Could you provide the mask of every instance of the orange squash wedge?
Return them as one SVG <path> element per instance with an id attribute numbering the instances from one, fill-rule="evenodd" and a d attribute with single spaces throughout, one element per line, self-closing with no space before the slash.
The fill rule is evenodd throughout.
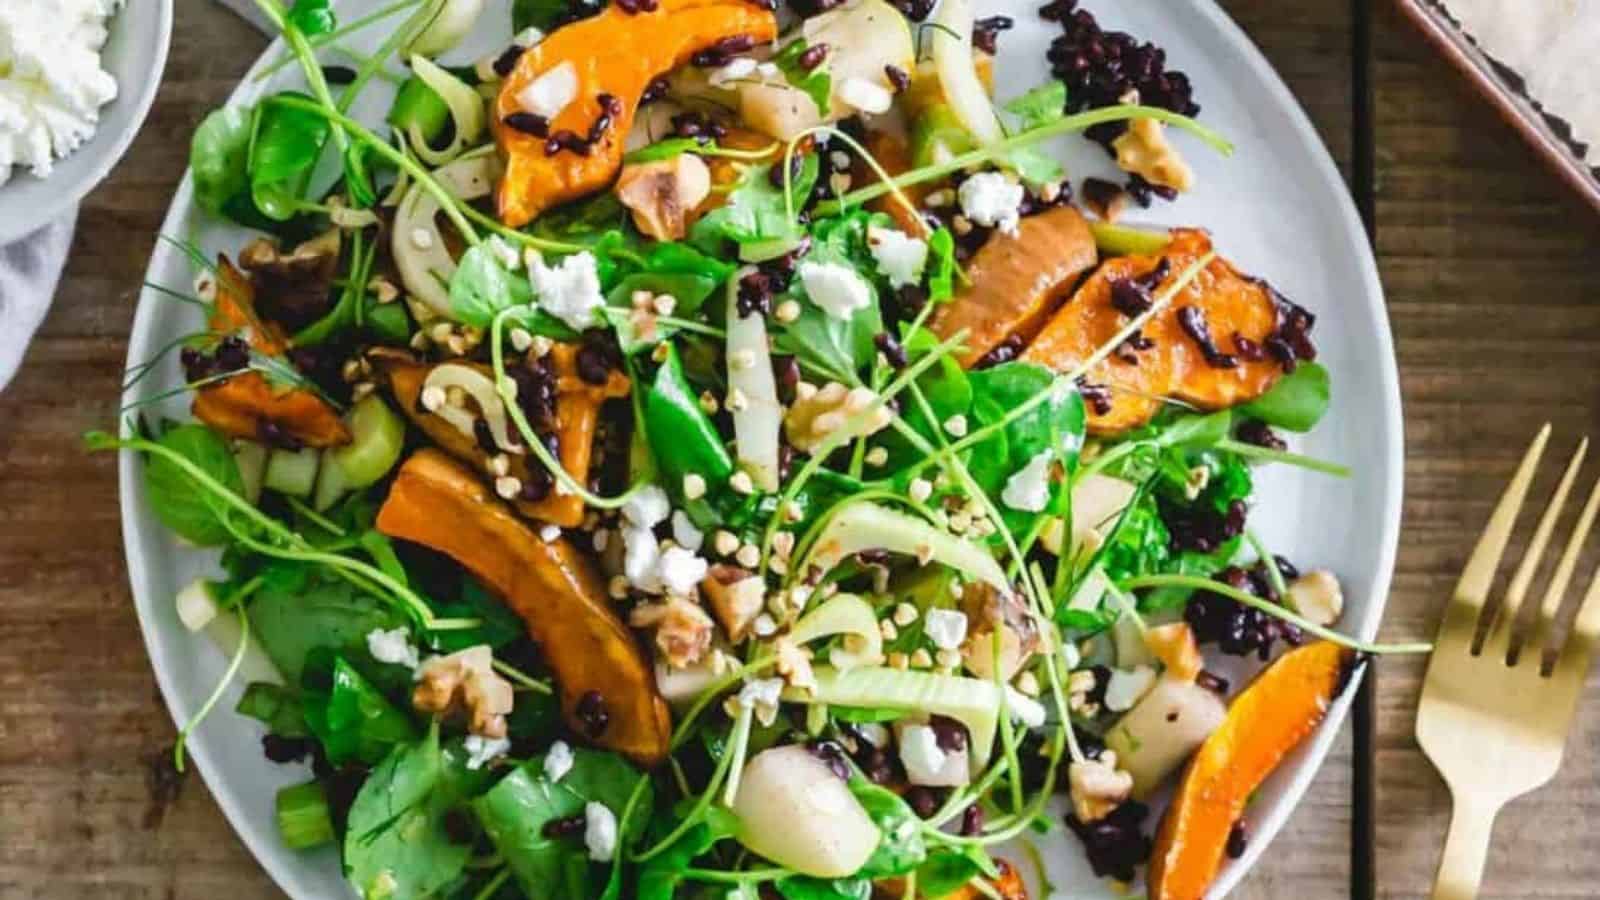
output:
<path id="1" fill-rule="evenodd" d="M 613 368 L 605 385 L 592 385 L 577 374 L 577 345 L 555 344 L 550 351 L 552 368 L 556 378 L 557 433 L 559 457 L 564 469 L 580 483 L 588 483 L 595 434 L 604 401 L 628 395 L 629 379 Z M 422 408 L 419 398 L 432 367 L 401 351 L 374 351 L 371 357 L 386 378 L 392 392 L 405 415 L 428 435 L 429 439 L 455 457 L 471 464 L 481 473 L 488 474 L 491 454 L 452 424 Z M 552 490 L 542 499 L 534 501 L 519 499 L 513 503 L 519 514 L 565 527 L 577 527 L 582 521 L 585 509 L 581 498 Z M 540 465 L 534 456 L 508 455 L 510 475 L 526 483 L 530 477 L 530 467 Z M 492 379 L 492 369 L 481 364 L 465 363 Z"/>
<path id="2" fill-rule="evenodd" d="M 774 13 L 748 0 L 660 0 L 653 11 L 629 13 L 615 3 L 597 15 L 560 28 L 523 54 L 501 88 L 493 108 L 497 140 L 507 166 L 496 197 L 501 221 L 513 227 L 521 227 L 547 209 L 607 187 L 621 168 L 625 139 L 631 127 L 641 95 L 652 79 L 689 61 L 694 54 L 727 39 L 749 36 L 757 46 L 775 39 L 777 28 Z M 599 139 L 582 154 L 569 149 L 547 154 L 545 139 L 505 126 L 506 118 L 523 110 L 517 96 L 539 77 L 568 62 L 576 69 L 577 96 L 548 123 L 550 134 L 568 131 L 585 137 L 602 113 L 601 94 L 615 98 L 615 111 Z"/>
<path id="3" fill-rule="evenodd" d="M 267 355 L 281 355 L 288 348 L 288 340 L 279 324 L 264 319 L 258 314 L 255 304 L 255 291 L 253 282 L 224 255 L 219 255 L 217 267 L 217 289 L 208 324 L 212 331 L 222 334 L 242 333 L 252 348 Z"/>
<path id="4" fill-rule="evenodd" d="M 1142 330 L 1151 347 L 1133 351 L 1136 364 L 1114 354 L 1088 371 L 1087 382 L 1110 388 L 1109 411 L 1090 410 L 1089 429 L 1095 434 L 1116 434 L 1143 424 L 1158 412 L 1165 398 L 1172 397 L 1206 410 L 1223 409 L 1258 397 L 1271 388 L 1281 374 L 1281 364 L 1270 358 L 1250 360 L 1236 354 L 1240 337 L 1260 346 L 1278 325 L 1278 307 L 1268 286 L 1239 272 L 1226 260 L 1215 258 Z M 1022 357 L 1061 372 L 1073 370 L 1120 331 L 1130 318 L 1112 304 L 1113 283 L 1149 275 L 1166 259 L 1168 274 L 1161 284 L 1166 285 L 1213 248 L 1206 232 L 1179 228 L 1162 256 L 1126 256 L 1109 259 L 1096 270 L 1047 324 Z M 1221 367 L 1210 364 L 1198 344 L 1181 328 L 1179 316 L 1186 307 L 1198 308 L 1219 351 L 1235 356 L 1236 366 Z"/>
<path id="5" fill-rule="evenodd" d="M 1038 333 L 1080 277 L 1098 261 L 1098 251 L 1084 218 L 1068 205 L 1022 219 L 1015 235 L 997 233 L 990 237 L 966 266 L 969 284 L 949 302 L 936 308 L 929 320 L 930 329 L 944 339 L 966 328 L 963 351 L 957 360 L 969 368 L 1010 337 L 1029 342 Z"/>
<path id="6" fill-rule="evenodd" d="M 1328 642 L 1315 642 L 1290 651 L 1267 668 L 1232 703 L 1223 724 L 1206 739 L 1189 764 L 1158 831 L 1147 878 L 1150 900 L 1200 900 L 1220 869 L 1231 830 L 1254 791 L 1273 771 L 1284 757 L 1319 725 L 1333 699 L 1343 690 L 1358 659 L 1353 651 Z"/>
<path id="7" fill-rule="evenodd" d="M 351 439 L 350 431 L 335 409 L 314 392 L 300 388 L 280 388 L 273 385 L 260 372 L 248 371 L 205 386 L 195 392 L 192 411 L 196 418 L 227 436 L 251 440 L 261 440 L 265 431 L 274 430 L 308 447 L 324 448 L 348 444 Z"/>
<path id="8" fill-rule="evenodd" d="M 659 763 L 667 753 L 671 728 L 670 711 L 656 690 L 652 669 L 629 630 L 612 609 L 600 574 L 591 561 L 564 538 L 546 541 L 492 494 L 473 472 L 440 451 L 423 448 L 403 464 L 376 521 L 383 534 L 425 545 L 454 558 L 519 614 L 556 675 L 564 717 L 574 732 L 648 767 Z"/>

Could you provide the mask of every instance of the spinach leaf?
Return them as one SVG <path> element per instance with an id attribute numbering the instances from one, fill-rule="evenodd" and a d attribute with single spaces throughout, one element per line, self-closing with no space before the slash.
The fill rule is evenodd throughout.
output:
<path id="1" fill-rule="evenodd" d="M 481 790 L 491 775 L 487 770 L 472 771 L 466 768 L 466 755 L 457 742 L 442 748 L 436 724 L 419 743 L 396 746 L 366 780 L 350 809 L 344 845 L 344 864 L 348 878 L 368 900 L 407 900 L 432 896 L 460 877 L 473 850 L 469 843 L 455 843 L 444 819 L 456 807 Z"/>
<path id="2" fill-rule="evenodd" d="M 519 325 L 532 315 L 533 290 L 527 279 L 509 271 L 485 243 L 467 249 L 460 258 L 449 283 L 451 310 L 461 322 L 483 329 L 489 328 L 497 314 L 508 308 L 519 307 L 526 309 L 526 313 L 519 311 L 512 319 Z"/>
<path id="3" fill-rule="evenodd" d="M 811 363 L 831 371 L 842 373 L 858 371 L 871 365 L 876 355 L 875 339 L 884 329 L 875 286 L 867 280 L 874 301 L 855 311 L 849 319 L 841 319 L 828 313 L 806 296 L 800 279 L 795 279 L 789 293 L 800 302 L 801 313 L 794 321 L 783 325 L 777 331 L 776 344 L 780 352 L 793 354 L 803 363 Z M 867 228 L 880 220 L 862 210 L 847 215 L 820 220 L 812 229 L 813 249 L 804 259 L 807 263 L 840 265 L 859 273 L 877 270 L 866 241 Z"/>
<path id="4" fill-rule="evenodd" d="M 973 394 L 973 413 L 980 427 L 1002 420 L 1011 410 L 1044 391 L 1056 391 L 1051 398 L 1005 427 L 997 436 L 1004 435 L 1003 443 L 992 438 L 974 447 L 972 470 L 974 477 L 987 492 L 997 497 L 1011 475 L 1056 441 L 1062 461 L 1070 470 L 1074 465 L 1085 434 L 1086 416 L 1081 396 L 1074 390 L 1064 390 L 1054 385 L 1055 377 L 1050 371 L 1032 363 L 1016 361 L 969 373 Z"/>
<path id="5" fill-rule="evenodd" d="M 946 356 L 919 377 L 916 382 L 933 414 L 931 422 L 923 412 L 921 404 L 909 399 L 903 403 L 902 417 L 908 425 L 930 443 L 936 444 L 938 436 L 943 433 L 943 424 L 955 416 L 968 414 L 971 410 L 974 394 L 970 380 L 966 372 L 954 358 Z M 884 446 L 889 454 L 888 469 L 893 471 L 920 458 L 908 440 L 896 431 L 877 437 L 874 441 Z M 928 352 L 937 342 L 930 332 L 923 328 L 905 342 L 905 349 L 912 355 Z M 902 337 L 909 325 L 902 323 Z"/>
<path id="6" fill-rule="evenodd" d="M 547 837 L 543 831 L 548 823 L 583 813 L 587 802 L 601 803 L 620 819 L 635 788 L 646 776 L 616 754 L 575 748 L 573 768 L 558 783 L 551 783 L 543 774 L 542 756 L 515 770 L 492 789 L 472 802 L 472 808 L 485 832 L 509 866 L 518 884 L 529 897 L 571 900 L 587 900 L 602 893 L 593 889 L 594 875 L 581 839 Z M 643 829 L 647 816 L 634 816 L 619 835 L 616 853 L 624 855 Z M 650 788 L 646 786 L 641 809 L 651 809 Z"/>
<path id="7" fill-rule="evenodd" d="M 450 109 L 442 97 L 429 85 L 414 73 L 402 83 L 386 117 L 386 122 L 398 130 L 425 141 L 430 145 L 443 134 L 451 120 Z"/>
<path id="8" fill-rule="evenodd" d="M 331 0 L 295 0 L 286 17 L 288 23 L 307 36 L 313 36 L 325 34 L 336 29 L 337 23 L 335 15 L 331 7 Z"/>
<path id="9" fill-rule="evenodd" d="M 501 600 L 486 589 L 474 578 L 467 576 L 463 583 L 459 602 L 434 604 L 434 611 L 444 618 L 476 618 L 482 620 L 482 624 L 473 628 L 432 632 L 431 639 L 436 649 L 443 653 L 449 653 L 475 646 L 485 644 L 497 650 L 524 636 L 526 629 L 522 619 Z"/>
<path id="10" fill-rule="evenodd" d="M 417 735 L 410 718 L 393 704 L 353 667 L 342 658 L 335 658 L 331 673 L 309 671 L 304 698 L 305 717 L 308 727 L 321 743 L 330 762 L 337 765 L 356 760 L 370 764 L 379 763 L 394 746 L 415 740 Z"/>
<path id="11" fill-rule="evenodd" d="M 927 287 L 930 302 L 942 302 L 951 298 L 954 292 L 954 275 L 955 267 L 953 235 L 948 228 L 941 226 L 930 235 L 927 242 L 929 251 L 929 263 L 927 267 Z"/>
<path id="12" fill-rule="evenodd" d="M 252 198 L 257 209 L 270 219 L 281 222 L 289 220 L 302 209 L 304 193 L 330 132 L 327 121 L 311 111 L 276 103 L 270 98 L 256 106 L 248 162 Z M 303 94 L 284 94 L 306 99 Z"/>
<path id="13" fill-rule="evenodd" d="M 517 33 L 531 27 L 544 31 L 549 31 L 571 20 L 576 15 L 580 18 L 585 18 L 599 12 L 603 8 L 603 4 L 589 0 L 572 4 L 564 0 L 513 0 L 511 12 L 513 33 Z"/>
<path id="14" fill-rule="evenodd" d="M 1017 131 L 1029 131 L 1064 117 L 1068 94 L 1066 83 L 1054 78 L 1037 86 L 1025 93 L 1005 103 L 1002 108 L 1017 118 Z"/>
<path id="15" fill-rule="evenodd" d="M 774 882 L 774 887 L 785 900 L 869 900 L 872 896 L 872 882 L 865 878 L 835 879 L 823 879 L 806 876 L 791 876 Z"/>
<path id="16" fill-rule="evenodd" d="M 996 868 L 985 850 L 979 847 L 975 847 L 962 850 L 944 849 L 932 851 L 925 863 L 917 869 L 917 885 L 919 890 L 930 898 L 942 898 L 959 890 L 975 876 Z"/>
<path id="17" fill-rule="evenodd" d="M 684 500 L 681 493 L 684 476 L 693 473 L 699 475 L 719 491 L 733 472 L 733 462 L 715 427 L 699 405 L 698 397 L 685 380 L 675 346 L 667 343 L 668 351 L 644 397 L 643 424 L 653 456 L 663 475 L 662 481 L 680 506 Z"/>
<path id="18" fill-rule="evenodd" d="M 804 39 L 795 39 L 787 44 L 773 57 L 773 61 L 791 86 L 807 94 L 815 104 L 820 115 L 827 116 L 830 108 L 832 78 L 826 64 L 826 60 L 807 69 L 801 62 L 801 58 L 810 48 Z"/>
<path id="19" fill-rule="evenodd" d="M 233 218 L 237 212 L 255 213 L 248 195 L 250 182 L 248 162 L 251 142 L 253 110 L 250 106 L 224 106 L 209 113 L 194 133 L 190 147 L 190 163 L 196 200 L 203 209 L 214 215 Z"/>
<path id="20" fill-rule="evenodd" d="M 196 490 L 188 474 L 164 456 L 153 456 L 146 459 L 144 481 L 149 507 L 159 521 L 184 540 L 199 546 L 215 546 L 229 543 L 232 535 L 219 517 L 218 502 L 205 492 Z M 225 440 L 207 427 L 197 424 L 186 424 L 171 428 L 156 438 L 158 443 L 179 454 L 234 493 L 242 493 L 243 486 L 238 467 Z"/>
<path id="21" fill-rule="evenodd" d="M 738 829 L 737 817 L 722 807 L 711 807 L 705 817 L 674 843 L 644 864 L 637 875 L 637 900 L 675 900 L 678 887 L 684 882 L 684 872 L 695 859 L 710 851 L 715 844 L 736 834 Z"/>
<path id="22" fill-rule="evenodd" d="M 264 651 L 291 684 L 300 684 L 315 651 L 325 651 L 351 659 L 369 660 L 365 637 L 374 630 L 405 626 L 405 618 L 381 599 L 359 592 L 352 584 L 323 576 L 314 566 L 277 568 L 277 580 L 265 579 L 249 606 L 252 629 Z"/>
<path id="23" fill-rule="evenodd" d="M 1293 372 L 1284 376 L 1263 396 L 1239 407 L 1238 412 L 1290 431 L 1301 433 L 1310 431 L 1326 412 L 1330 402 L 1331 388 L 1329 375 L 1326 369 L 1318 363 L 1300 363 Z"/>
<path id="24" fill-rule="evenodd" d="M 858 874 L 869 879 L 902 875 L 918 867 L 926 860 L 928 852 L 917 815 L 900 796 L 857 775 L 850 780 L 849 788 L 880 832 L 880 842 Z"/>
<path id="25" fill-rule="evenodd" d="M 310 733 L 306 727 L 303 707 L 299 698 L 293 691 L 281 685 L 264 682 L 253 682 L 247 686 L 235 708 L 235 712 L 265 723 L 270 733 L 285 738 L 309 737 Z"/>
<path id="26" fill-rule="evenodd" d="M 1181 415 L 1151 427 L 1155 441 L 1159 447 L 1196 450 L 1212 447 L 1229 436 L 1232 422 L 1232 413 L 1224 410 L 1206 415 Z"/>
<path id="27" fill-rule="evenodd" d="M 724 205 L 705 215 L 692 227 L 691 242 L 707 254 L 718 255 L 726 241 L 742 244 L 799 241 L 805 233 L 800 225 L 790 216 L 783 189 L 773 185 L 771 176 L 772 166 L 753 165 L 744 169 Z M 815 154 L 807 154 L 791 184 L 794 210 L 799 210 L 805 197 L 809 196 L 818 176 L 819 164 Z"/>
<path id="28" fill-rule="evenodd" d="M 680 318 L 691 318 L 700 312 L 705 302 L 734 271 L 735 265 L 705 255 L 688 244 L 676 242 L 653 243 L 635 265 L 626 266 L 630 270 L 607 292 L 608 307 L 601 312 L 616 330 L 623 353 L 631 355 L 648 348 L 679 331 L 676 326 L 651 319 L 651 329 L 645 333 L 640 333 L 634 313 L 632 299 L 636 292 L 643 291 L 657 295 L 671 295 L 676 303 L 672 316 Z"/>

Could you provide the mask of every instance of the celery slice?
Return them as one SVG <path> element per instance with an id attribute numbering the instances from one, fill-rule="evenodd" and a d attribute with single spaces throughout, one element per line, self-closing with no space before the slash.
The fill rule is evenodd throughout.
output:
<path id="1" fill-rule="evenodd" d="M 314 781 L 282 788 L 276 796 L 276 820 L 283 842 L 292 849 L 307 849 L 331 843 L 335 840 L 335 832 L 326 795 L 321 785 Z"/>
<path id="2" fill-rule="evenodd" d="M 401 457 L 405 435 L 405 422 L 377 394 L 371 394 L 355 404 L 346 417 L 352 436 L 352 443 L 329 451 L 340 472 L 348 489 L 361 489 L 378 481 L 391 470 Z"/>
<path id="3" fill-rule="evenodd" d="M 322 453 L 314 448 L 304 448 L 298 451 L 275 449 L 269 453 L 263 481 L 265 487 L 279 493 L 302 498 L 309 497 L 314 487 Z"/>

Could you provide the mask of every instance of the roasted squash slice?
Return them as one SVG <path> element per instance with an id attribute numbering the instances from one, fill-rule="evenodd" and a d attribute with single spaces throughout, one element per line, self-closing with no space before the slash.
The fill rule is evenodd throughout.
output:
<path id="1" fill-rule="evenodd" d="M 902 136 L 884 131 L 872 131 L 867 136 L 865 145 L 869 153 L 890 176 L 897 176 L 913 168 L 910 148 Z M 924 236 L 929 229 L 914 210 L 910 210 L 891 193 L 868 201 L 866 205 L 870 210 L 890 215 L 898 229 L 912 236 Z M 914 206 L 921 209 L 928 194 L 944 186 L 944 180 L 905 186 L 901 190 Z M 852 183 L 857 187 L 865 187 L 880 182 L 878 174 L 857 155 L 852 162 Z"/>
<path id="2" fill-rule="evenodd" d="M 494 102 L 497 140 L 508 165 L 497 194 L 499 216 L 508 226 L 521 227 L 546 209 L 607 187 L 620 169 L 625 143 L 642 93 L 653 78 L 688 62 L 695 53 L 728 39 L 749 36 L 756 45 L 771 41 L 777 34 L 775 14 L 748 0 L 660 0 L 653 11 L 630 13 L 615 3 L 596 16 L 562 27 L 523 54 Z M 615 110 L 598 141 L 581 154 L 568 148 L 549 155 L 545 139 L 506 126 L 506 118 L 523 110 L 517 96 L 536 79 L 566 63 L 573 65 L 577 78 L 576 97 L 548 125 L 551 134 L 567 131 L 586 137 L 602 113 L 600 97 L 603 93 L 615 99 Z"/>
<path id="3" fill-rule="evenodd" d="M 1317 642 L 1292 650 L 1275 662 L 1232 702 L 1224 723 L 1207 738 L 1190 762 L 1159 828 L 1148 874 L 1150 900 L 1201 900 L 1221 867 L 1229 836 L 1251 795 L 1279 764 L 1322 720 L 1333 699 L 1344 689 L 1359 658 L 1353 651 L 1328 642 Z"/>
<path id="4" fill-rule="evenodd" d="M 403 464 L 377 519 L 378 530 L 393 537 L 416 542 L 453 557 L 521 616 L 555 674 L 564 716 L 574 732 L 648 767 L 659 763 L 667 753 L 671 727 L 669 708 L 656 691 L 652 670 L 630 631 L 612 610 L 601 577 L 591 561 L 564 538 L 546 541 L 493 495 L 473 472 L 436 449 L 421 449 Z"/>
<path id="5" fill-rule="evenodd" d="M 969 368 L 1013 335 L 1023 342 L 1032 340 L 1084 272 L 1093 267 L 1098 258 L 1097 247 L 1082 215 L 1067 205 L 1022 219 L 1015 235 L 996 233 L 987 240 L 967 266 L 969 285 L 930 315 L 929 328 L 944 339 L 966 328 L 965 348 L 957 361 Z"/>
<path id="6" fill-rule="evenodd" d="M 288 348 L 288 340 L 279 324 L 261 318 L 256 309 L 254 283 L 224 255 L 219 255 L 216 271 L 217 275 L 216 296 L 208 322 L 210 329 L 219 334 L 239 334 L 245 337 L 252 348 L 267 355 L 280 355 Z"/>
<path id="7" fill-rule="evenodd" d="M 195 392 L 192 411 L 196 418 L 229 437 L 256 440 L 267 439 L 273 431 L 308 447 L 325 448 L 349 443 L 352 435 L 336 410 L 314 392 L 299 388 L 280 388 L 273 385 L 259 372 L 249 371 L 203 387 Z"/>
<path id="8" fill-rule="evenodd" d="M 1241 352 L 1240 337 L 1259 349 L 1278 326 L 1279 308 L 1270 288 L 1258 280 L 1242 275 L 1228 261 L 1216 257 L 1142 332 L 1150 345 L 1145 349 L 1128 348 L 1137 363 L 1114 354 L 1088 372 L 1086 381 L 1110 388 L 1109 411 L 1090 409 L 1089 429 L 1096 434 L 1116 434 L 1142 424 L 1156 414 L 1165 398 L 1173 397 L 1203 409 L 1222 409 L 1259 397 L 1272 387 L 1283 371 L 1279 362 L 1259 353 L 1253 360 Z M 1119 332 L 1130 318 L 1111 301 L 1116 284 L 1153 275 L 1165 258 L 1167 272 L 1160 284 L 1167 284 L 1213 248 L 1206 232 L 1179 228 L 1162 256 L 1126 256 L 1109 259 L 1096 270 L 1050 320 L 1022 357 L 1061 372 L 1071 371 Z M 1180 316 L 1198 316 L 1208 330 L 1217 352 L 1232 357 L 1232 365 L 1215 365 L 1180 323 Z M 1152 296 L 1160 288 L 1150 285 Z"/>
<path id="9" fill-rule="evenodd" d="M 550 351 L 556 382 L 557 433 L 559 456 L 564 469 L 580 483 L 587 483 L 596 429 L 604 401 L 628 395 L 628 378 L 617 370 L 610 371 L 606 385 L 592 385 L 577 374 L 577 346 L 557 343 Z M 487 475 L 492 454 L 452 424 L 422 408 L 419 398 L 432 367 L 401 351 L 375 351 L 371 357 L 388 380 L 391 391 L 407 417 L 426 433 L 430 440 L 454 456 L 473 465 L 478 471 Z M 513 504 L 520 514 L 566 527 L 576 527 L 583 521 L 584 507 L 580 497 L 551 490 L 542 500 L 518 500 Z M 531 454 L 508 455 L 510 475 L 527 484 L 531 467 L 540 464 Z M 492 378 L 492 371 L 487 365 L 466 364 Z"/>

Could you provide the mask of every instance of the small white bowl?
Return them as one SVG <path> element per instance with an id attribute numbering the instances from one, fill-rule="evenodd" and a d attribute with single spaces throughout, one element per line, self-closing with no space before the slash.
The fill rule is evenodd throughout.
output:
<path id="1" fill-rule="evenodd" d="M 25 169 L 13 172 L 11 179 L 0 188 L 0 246 L 11 243 L 58 219 L 109 174 L 114 165 L 122 158 L 147 115 L 161 81 L 169 49 L 173 17 L 172 0 L 130 0 L 108 23 L 109 38 L 102 54 L 102 65 L 118 82 L 118 96 L 101 110 L 101 120 L 94 135 L 66 158 L 57 162 L 50 177 L 41 179 Z"/>

